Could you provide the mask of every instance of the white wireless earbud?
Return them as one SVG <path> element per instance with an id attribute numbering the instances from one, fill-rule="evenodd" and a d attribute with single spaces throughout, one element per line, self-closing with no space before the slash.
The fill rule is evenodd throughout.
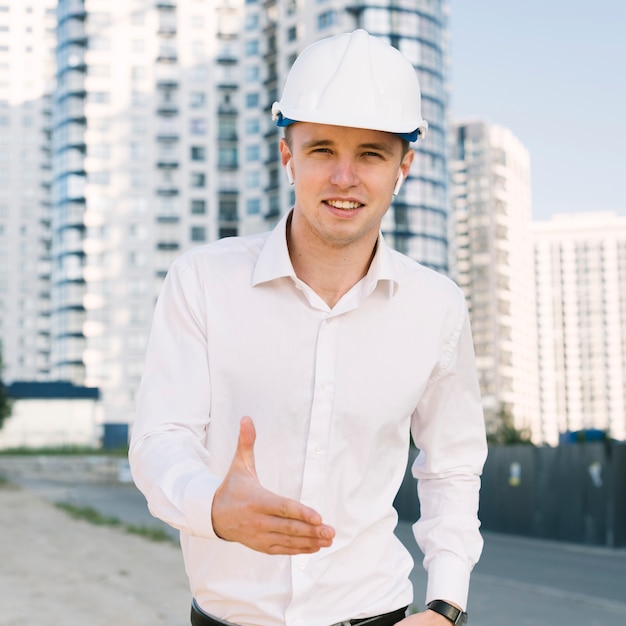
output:
<path id="1" fill-rule="evenodd" d="M 402 185 L 404 180 L 404 176 L 402 172 L 400 172 L 395 186 L 393 192 L 393 196 L 397 196 Z"/>
<path id="2" fill-rule="evenodd" d="M 292 187 L 294 184 L 294 179 L 293 172 L 291 164 L 291 160 L 289 160 L 285 165 L 284 167 L 287 177 L 289 183 Z"/>

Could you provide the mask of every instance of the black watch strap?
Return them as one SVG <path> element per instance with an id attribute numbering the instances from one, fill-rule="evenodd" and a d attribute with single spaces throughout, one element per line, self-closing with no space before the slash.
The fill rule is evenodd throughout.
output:
<path id="1" fill-rule="evenodd" d="M 446 601 L 440 600 L 433 600 L 426 605 L 426 608 L 440 614 L 448 619 L 453 624 L 457 626 L 465 626 L 467 623 L 467 613 L 462 611 Z"/>

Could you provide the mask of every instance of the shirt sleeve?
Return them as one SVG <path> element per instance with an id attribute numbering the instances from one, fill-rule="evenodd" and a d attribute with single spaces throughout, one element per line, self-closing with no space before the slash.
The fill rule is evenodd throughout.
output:
<path id="1" fill-rule="evenodd" d="M 176 528 L 201 536 L 215 537 L 211 520 L 212 497 L 222 480 L 208 470 L 208 453 L 204 446 L 211 404 L 206 334 L 206 306 L 195 268 L 187 256 L 173 264 L 164 282 L 155 310 L 137 404 L 137 411 L 131 434 L 129 458 L 134 481 L 147 500 L 151 513 Z"/>
<path id="2" fill-rule="evenodd" d="M 414 527 L 415 538 L 424 555 L 424 566 L 428 573 L 426 604 L 435 598 L 454 602 L 465 608 L 467 603 L 470 574 L 482 551 L 483 542 L 479 530 L 478 510 L 480 479 L 487 452 L 484 420 L 468 314 L 463 296 L 459 289 L 460 301 L 454 312 L 440 360 L 433 372 L 412 420 L 412 434 L 419 453 L 412 467 L 412 473 L 417 480 L 421 515 Z"/>

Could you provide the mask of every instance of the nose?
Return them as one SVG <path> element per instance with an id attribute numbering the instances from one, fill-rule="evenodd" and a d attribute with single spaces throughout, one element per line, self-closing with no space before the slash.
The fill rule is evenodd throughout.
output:
<path id="1" fill-rule="evenodd" d="M 332 184 L 344 189 L 346 189 L 358 185 L 360 181 L 354 162 L 350 158 L 346 158 L 335 161 L 330 180 Z"/>

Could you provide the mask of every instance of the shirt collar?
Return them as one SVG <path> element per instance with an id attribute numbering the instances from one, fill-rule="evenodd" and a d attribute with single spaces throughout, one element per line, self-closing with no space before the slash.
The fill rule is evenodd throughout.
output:
<path id="1" fill-rule="evenodd" d="M 287 226 L 291 211 L 283 217 L 269 234 L 262 248 L 256 263 L 253 275 L 252 285 L 255 286 L 284 277 L 290 277 L 295 280 L 297 279 L 289 254 L 287 243 Z M 386 243 L 381 233 L 378 238 L 377 249 L 367 274 L 363 279 L 365 289 L 371 292 L 380 282 L 385 281 L 389 286 L 389 297 L 395 294 L 398 284 L 397 270 L 394 260 L 392 251 Z"/>

